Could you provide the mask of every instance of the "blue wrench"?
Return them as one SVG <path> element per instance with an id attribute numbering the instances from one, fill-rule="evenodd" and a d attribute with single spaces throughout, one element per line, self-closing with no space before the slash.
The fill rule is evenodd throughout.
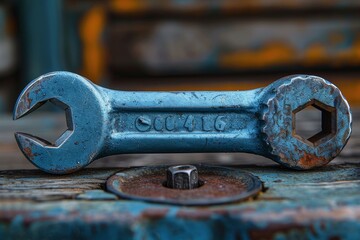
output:
<path id="1" fill-rule="evenodd" d="M 244 152 L 262 155 L 290 168 L 297 169 L 308 169 L 325 165 L 339 154 L 350 137 L 352 119 L 349 105 L 337 87 L 320 77 L 305 75 L 296 75 L 284 77 L 263 88 L 246 91 L 153 92 L 145 92 L 115 91 L 98 86 L 81 76 L 68 72 L 52 72 L 33 80 L 21 93 L 15 106 L 13 118 L 17 120 L 36 109 L 47 101 L 51 102 L 63 108 L 67 118 L 67 131 L 53 144 L 41 138 L 24 133 L 15 133 L 16 140 L 21 150 L 29 161 L 44 171 L 56 174 L 70 173 L 79 170 L 95 160 L 110 155 L 125 153 L 213 152 Z M 295 132 L 295 114 L 310 105 L 322 111 L 322 131 L 307 140 Z"/>

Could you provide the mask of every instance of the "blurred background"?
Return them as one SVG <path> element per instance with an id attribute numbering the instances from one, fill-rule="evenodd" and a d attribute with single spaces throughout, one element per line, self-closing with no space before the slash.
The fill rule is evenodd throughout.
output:
<path id="1" fill-rule="evenodd" d="M 10 115 L 16 99 L 20 92 L 29 81 L 47 72 L 58 70 L 72 71 L 81 74 L 97 84 L 115 89 L 128 90 L 241 90 L 262 87 L 285 75 L 302 73 L 319 75 L 332 82 L 340 88 L 353 109 L 360 105 L 360 1 L 356 0 L 213 0 L 110 0 L 2 0 L 0 4 L 0 111 L 1 115 L 0 130 L 0 168 L 18 168 L 17 159 L 22 157 L 13 141 L 13 132 L 23 130 L 49 139 L 57 137 L 66 128 L 63 114 L 59 115 L 41 115 L 41 111 L 14 123 Z M 44 110 L 52 110 L 50 106 L 44 106 Z"/>

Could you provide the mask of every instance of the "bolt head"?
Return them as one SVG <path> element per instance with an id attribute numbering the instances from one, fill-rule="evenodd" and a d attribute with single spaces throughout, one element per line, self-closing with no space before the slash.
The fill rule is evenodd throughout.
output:
<path id="1" fill-rule="evenodd" d="M 199 184 L 198 177 L 198 172 L 196 167 L 192 165 L 180 165 L 178 166 L 173 166 L 168 168 L 167 171 L 167 187 L 175 189 L 190 189 L 197 188 Z"/>

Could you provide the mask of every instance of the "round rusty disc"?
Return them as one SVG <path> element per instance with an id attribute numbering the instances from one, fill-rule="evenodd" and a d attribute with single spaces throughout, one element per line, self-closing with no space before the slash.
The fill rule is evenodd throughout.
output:
<path id="1" fill-rule="evenodd" d="M 172 189 L 165 186 L 166 176 L 166 170 L 169 166 L 164 166 L 133 168 L 119 172 L 112 176 L 107 181 L 107 190 L 123 198 L 137 200 L 160 203 L 183 205 L 203 205 L 222 204 L 247 199 L 256 195 L 262 190 L 262 182 L 256 177 L 250 173 L 237 169 L 233 168 L 203 165 L 196 165 L 201 183 L 200 187 L 188 190 Z"/>

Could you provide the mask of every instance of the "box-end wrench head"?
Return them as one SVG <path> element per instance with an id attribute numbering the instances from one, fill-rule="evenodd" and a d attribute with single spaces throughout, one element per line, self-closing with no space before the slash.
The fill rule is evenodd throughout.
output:
<path id="1" fill-rule="evenodd" d="M 14 119 L 18 119 L 34 110 L 48 100 L 66 110 L 68 129 L 53 145 L 38 137 L 23 133 L 15 133 L 16 139 L 21 150 L 30 161 L 44 171 L 57 174 L 70 173 L 84 167 L 94 160 L 105 156 L 122 153 L 179 152 L 246 152 L 262 155 L 290 168 L 297 169 L 308 169 L 325 165 L 340 153 L 350 137 L 352 120 L 349 106 L 339 89 L 329 82 L 319 77 L 304 75 L 295 75 L 282 78 L 263 88 L 246 91 L 196 92 L 138 92 L 116 91 L 97 86 L 81 76 L 66 72 L 53 72 L 37 78 L 26 87 L 19 97 L 14 110 Z M 295 114 L 308 106 L 313 106 L 322 112 L 322 131 L 306 140 L 295 131 L 296 125 Z"/>
<path id="2" fill-rule="evenodd" d="M 271 153 L 276 156 L 274 160 L 283 165 L 295 169 L 310 169 L 316 167 L 324 166 L 337 156 L 345 146 L 349 139 L 352 131 L 352 116 L 349 105 L 339 89 L 331 83 L 317 76 L 301 75 L 292 75 L 276 81 L 279 83 L 284 82 L 277 87 L 273 95 L 267 102 L 267 108 L 263 116 L 264 123 L 263 131 L 266 137 L 266 141 L 271 147 Z M 310 105 L 311 106 L 321 111 L 322 118 L 321 123 L 322 130 L 313 136 L 307 139 L 296 133 L 296 114 Z"/>

